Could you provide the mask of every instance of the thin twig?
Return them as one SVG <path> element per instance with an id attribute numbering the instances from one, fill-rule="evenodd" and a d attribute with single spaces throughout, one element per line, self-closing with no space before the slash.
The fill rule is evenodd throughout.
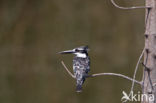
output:
<path id="1" fill-rule="evenodd" d="M 135 82 L 134 81 L 136 77 L 136 74 L 138 70 L 139 65 L 144 53 L 145 49 L 145 47 L 142 51 L 142 52 L 137 62 L 133 76 L 133 79 L 131 89 L 129 95 L 130 96 L 132 91 L 133 91 L 134 86 Z M 129 100 L 126 100 L 121 103 L 125 103 Z"/>
<path id="2" fill-rule="evenodd" d="M 90 77 L 102 76 L 105 75 L 116 76 L 124 78 L 128 80 L 136 82 L 138 84 L 142 85 L 142 83 L 140 81 L 134 80 L 131 78 L 122 74 L 114 73 L 96 73 L 98 74 L 94 74 L 87 76 Z"/>
<path id="3" fill-rule="evenodd" d="M 62 64 L 65 69 L 72 78 L 76 78 L 75 77 L 69 70 L 66 66 L 62 60 L 61 62 Z"/>
<path id="4" fill-rule="evenodd" d="M 129 7 L 122 7 L 118 5 L 113 1 L 115 0 L 111 0 L 111 3 L 116 7 L 120 9 L 127 9 L 125 10 L 132 9 L 141 9 L 150 8 L 152 7 L 146 6 L 141 6 Z"/>
<path id="5" fill-rule="evenodd" d="M 107 75 L 116 76 L 124 78 L 128 80 L 132 81 L 134 80 L 133 79 L 127 76 L 121 74 L 115 73 L 96 73 L 98 74 L 94 74 L 86 76 L 87 77 L 93 77 Z M 74 78 L 76 77 L 69 71 L 69 70 L 66 66 L 62 60 L 61 62 L 63 66 L 71 77 Z M 138 84 L 142 85 L 142 82 L 135 80 L 133 81 L 135 82 Z"/>
<path id="6" fill-rule="evenodd" d="M 133 80 L 134 80 L 135 80 L 137 71 L 141 60 L 143 56 L 145 49 L 145 47 L 142 51 L 141 55 L 140 56 L 136 65 L 133 77 Z M 132 80 L 132 84 L 130 94 L 132 90 L 133 92 L 134 84 L 135 84 L 134 81 L 133 82 Z"/>

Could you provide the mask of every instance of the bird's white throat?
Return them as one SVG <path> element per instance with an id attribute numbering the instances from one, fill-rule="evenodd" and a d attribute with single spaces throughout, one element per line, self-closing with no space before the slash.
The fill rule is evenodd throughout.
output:
<path id="1" fill-rule="evenodd" d="M 86 58 L 88 56 L 84 53 L 74 53 L 77 57 Z"/>

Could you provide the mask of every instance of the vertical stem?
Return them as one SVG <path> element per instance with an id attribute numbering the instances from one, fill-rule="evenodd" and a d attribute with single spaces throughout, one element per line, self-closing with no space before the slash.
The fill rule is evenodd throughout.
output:
<path id="1" fill-rule="evenodd" d="M 155 59 L 156 55 L 156 0 L 146 0 L 146 6 L 148 6 L 152 7 L 151 9 L 147 9 L 146 11 L 146 15 L 145 20 L 146 18 L 145 22 L 146 20 L 145 27 L 145 46 L 146 52 L 144 54 L 144 64 L 150 69 L 148 70 L 144 68 L 143 83 L 143 87 L 142 89 L 143 93 L 147 95 L 149 97 L 145 97 L 144 95 L 142 103 L 156 103 L 156 86 L 153 87 L 153 84 L 156 83 L 156 57 Z M 155 101 L 150 101 L 153 100 Z"/>

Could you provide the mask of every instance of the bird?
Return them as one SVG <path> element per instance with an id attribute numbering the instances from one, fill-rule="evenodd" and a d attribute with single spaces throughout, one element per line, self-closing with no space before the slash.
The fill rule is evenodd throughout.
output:
<path id="1" fill-rule="evenodd" d="M 73 70 L 76 81 L 76 92 L 82 92 L 82 86 L 85 80 L 88 75 L 88 73 L 90 70 L 90 58 L 88 54 L 89 48 L 88 46 L 81 46 L 76 48 L 75 48 L 71 50 L 69 50 L 63 51 L 58 53 L 61 54 L 73 54 L 75 55 L 73 59 Z"/>

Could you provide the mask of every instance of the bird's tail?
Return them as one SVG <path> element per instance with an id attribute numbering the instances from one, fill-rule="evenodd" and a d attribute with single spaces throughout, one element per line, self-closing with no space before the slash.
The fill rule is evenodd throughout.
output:
<path id="1" fill-rule="evenodd" d="M 76 88 L 76 92 L 82 92 L 82 85 L 78 84 L 77 84 Z"/>

